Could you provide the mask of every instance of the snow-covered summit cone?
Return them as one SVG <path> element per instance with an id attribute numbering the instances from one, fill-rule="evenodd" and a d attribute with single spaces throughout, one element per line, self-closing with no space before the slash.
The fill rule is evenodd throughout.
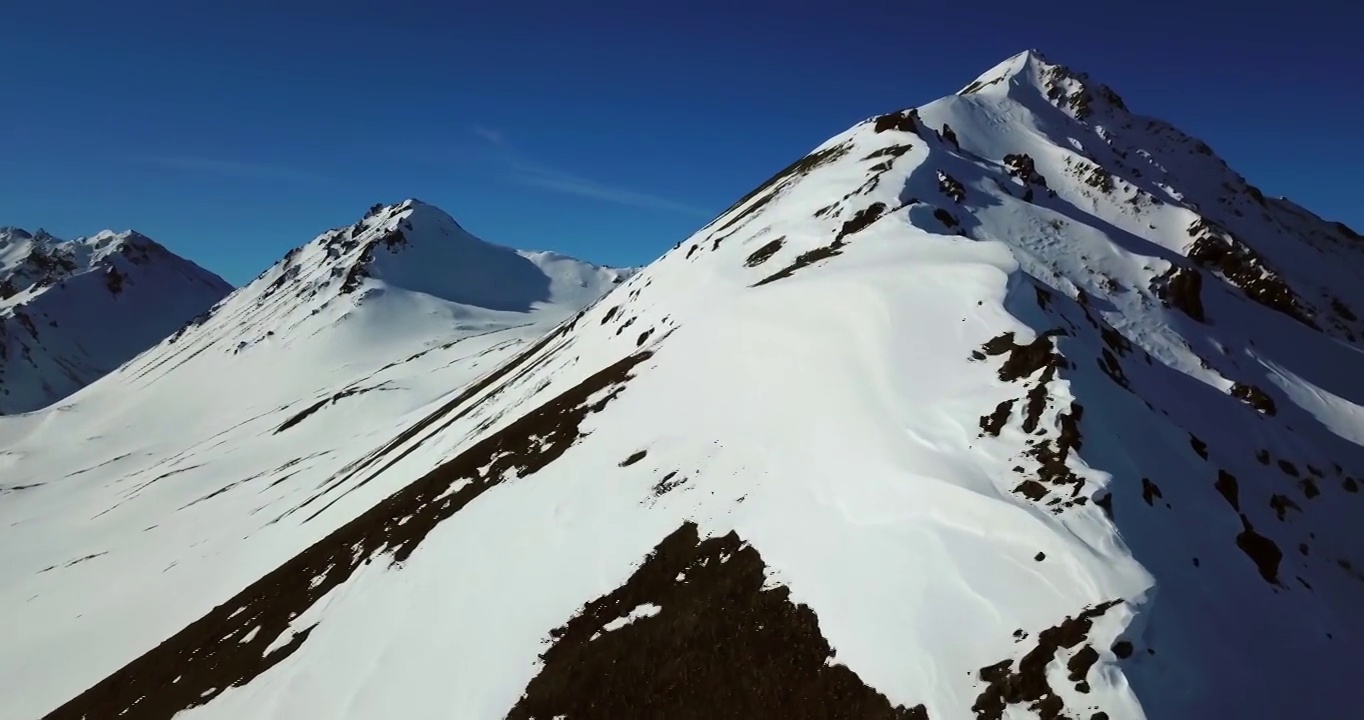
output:
<path id="1" fill-rule="evenodd" d="M 295 468 L 316 465 L 309 420 L 279 432 L 280 446 L 248 439 L 276 432 L 271 407 L 250 431 L 228 430 L 138 476 L 92 466 L 64 488 L 25 490 L 0 516 L 14 527 L 11 581 L 0 597 L 20 635 L 0 655 L 0 692 L 22 698 L 12 716 L 167 718 L 359 718 L 380 716 L 490 718 L 716 717 L 1099 720 L 1344 717 L 1358 704 L 1351 658 L 1364 641 L 1364 543 L 1355 529 L 1364 513 L 1364 368 L 1356 309 L 1364 307 L 1359 236 L 1251 188 L 1196 139 L 1131 112 L 1097 82 L 1025 52 L 947 99 L 871 118 L 820 145 L 602 299 L 483 369 L 332 473 L 299 481 Z M 219 444 L 282 452 L 260 473 L 197 471 Z M 87 592 L 117 573 L 131 590 L 114 597 Z M 161 503 L 100 493 L 138 483 Z"/>
<path id="2" fill-rule="evenodd" d="M 0 228 L 0 415 L 32 411 L 58 401 L 100 377 L 166 336 L 233 290 L 230 285 L 216 275 L 176 255 L 137 231 L 106 231 L 66 243 L 41 230 L 31 233 L 17 227 Z"/>
<path id="3" fill-rule="evenodd" d="M 366 332 L 391 325 L 396 307 L 422 315 L 437 313 L 466 328 L 488 328 L 525 321 L 528 316 L 562 318 L 597 298 L 630 275 L 634 270 L 600 267 L 554 254 L 516 250 L 488 243 L 471 235 L 440 209 L 414 199 L 391 205 L 375 205 L 356 224 L 328 231 L 307 244 L 294 249 L 223 304 L 185 329 L 186 333 L 208 322 L 216 329 L 197 333 L 219 339 L 231 336 L 243 349 L 265 337 L 307 336 L 321 328 L 360 316 Z M 359 310 L 371 300 L 380 298 L 383 309 Z"/>

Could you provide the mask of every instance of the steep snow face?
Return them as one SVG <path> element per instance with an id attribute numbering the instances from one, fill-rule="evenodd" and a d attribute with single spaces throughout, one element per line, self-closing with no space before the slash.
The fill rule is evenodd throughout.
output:
<path id="1" fill-rule="evenodd" d="M 1129 112 L 1111 91 L 1034 53 L 1022 53 L 947 99 L 860 122 L 785 169 L 653 264 L 537 339 L 488 352 L 443 401 L 392 414 L 392 429 L 366 424 L 358 407 L 311 436 L 308 418 L 280 431 L 274 414 L 171 455 L 112 425 L 98 431 L 117 438 L 40 486 L 6 496 L 0 603 L 17 629 L 0 654 L 4 717 L 257 718 L 844 717 L 893 718 L 1339 718 L 1358 704 L 1349 660 L 1364 640 L 1364 542 L 1359 535 L 1364 428 L 1358 235 L 1252 190 L 1195 140 Z M 183 386 L 181 407 L 146 406 L 135 422 L 181 424 L 210 392 Z M 234 445 L 276 454 L 254 475 L 214 454 Z M 392 383 L 417 383 L 445 360 L 394 369 Z M 313 459 L 343 436 L 351 461 Z M 140 471 L 114 457 L 130 446 L 145 454 Z M 50 468 L 54 457 L 12 460 Z"/>
<path id="2" fill-rule="evenodd" d="M 138 232 L 105 232 L 66 243 L 41 230 L 33 234 L 18 228 L 0 228 L 0 415 L 37 410 L 72 394 L 157 342 L 231 292 L 231 286 L 217 276 L 177 256 Z"/>

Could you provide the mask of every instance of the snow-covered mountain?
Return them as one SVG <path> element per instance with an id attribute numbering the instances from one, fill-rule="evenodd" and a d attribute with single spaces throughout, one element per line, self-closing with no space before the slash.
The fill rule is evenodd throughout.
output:
<path id="1" fill-rule="evenodd" d="M 1364 237 L 1251 187 L 1197 139 L 1127 109 L 1113 90 L 1029 51 L 1006 60 L 949 98 L 871 118 L 820 145 L 643 270 L 552 328 L 502 329 L 519 310 L 544 311 L 518 290 L 466 311 L 492 289 L 432 293 L 419 264 L 396 268 L 421 206 L 380 209 L 357 228 L 326 234 L 220 305 L 206 320 L 93 385 L 67 406 L 1 423 L 4 474 L 31 480 L 0 503 L 0 602 L 10 627 L 0 649 L 3 718 L 555 718 L 718 717 L 1104 720 L 1351 717 L 1359 706 L 1351 661 L 1364 642 L 1364 501 L 1358 490 L 1364 471 Z M 378 366 L 402 338 L 463 321 L 489 328 Z"/>
<path id="2" fill-rule="evenodd" d="M 154 344 L 231 292 L 233 288 L 219 277 L 178 256 L 136 231 L 106 231 L 66 243 L 41 230 L 32 233 L 15 227 L 0 227 L 0 414 L 23 413 L 41 408 L 72 394 Z"/>

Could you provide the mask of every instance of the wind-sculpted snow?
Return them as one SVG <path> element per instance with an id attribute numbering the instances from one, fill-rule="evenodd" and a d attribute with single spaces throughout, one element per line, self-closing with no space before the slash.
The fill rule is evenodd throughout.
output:
<path id="1" fill-rule="evenodd" d="M 847 717 L 1084 720 L 1346 717 L 1357 704 L 1351 660 L 1364 639 L 1364 545 L 1355 529 L 1364 512 L 1364 373 L 1356 308 L 1364 307 L 1357 235 L 1251 188 L 1196 139 L 1129 111 L 1114 91 L 1034 53 L 1020 53 L 948 99 L 872 117 L 814 149 L 597 302 L 545 324 L 440 342 L 382 365 L 364 350 L 402 335 L 367 316 L 395 298 L 378 270 L 358 273 L 353 293 L 316 285 L 320 319 L 289 321 L 282 299 L 251 300 L 259 328 L 324 326 L 347 342 L 348 382 L 303 381 L 338 361 L 291 351 L 296 390 L 250 395 L 195 448 L 141 447 L 127 430 L 101 427 L 103 456 L 86 453 L 82 473 L 5 494 L 9 544 L 0 599 L 22 630 L 0 658 L 1 691 L 21 700 L 3 716 L 253 718 Z M 65 413 L 100 418 L 96 389 L 117 377 L 171 394 L 116 422 L 173 435 L 196 397 L 179 353 L 202 353 L 239 373 L 259 347 L 229 353 L 201 338 L 214 319 L 93 387 Z M 382 208 L 349 252 L 380 254 L 402 219 Z M 313 272 L 305 249 L 278 294 L 297 293 Z M 242 448 L 261 469 L 228 479 L 230 448 Z M 60 467 L 31 443 L 11 467 Z M 134 585 L 117 593 L 92 593 L 119 575 Z M 214 315 L 238 317 L 230 299 Z"/>

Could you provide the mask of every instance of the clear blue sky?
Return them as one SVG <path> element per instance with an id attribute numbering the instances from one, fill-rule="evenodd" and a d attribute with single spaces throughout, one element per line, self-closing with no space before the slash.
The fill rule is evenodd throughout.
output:
<path id="1" fill-rule="evenodd" d="M 954 91 L 1001 59 L 1032 46 L 1115 87 L 1134 110 L 1165 118 L 1209 142 L 1232 166 L 1273 195 L 1288 195 L 1321 215 L 1364 229 L 1361 189 L 1364 44 L 1357 38 L 1363 11 L 1339 0 L 1265 4 L 1254 13 L 1228 2 L 979 2 L 691 0 L 683 3 L 543 0 L 478 2 L 318 0 L 201 0 L 180 5 L 165 0 L 43 0 L 0 7 L 0 222 L 73 237 L 106 228 L 136 228 L 237 284 L 247 281 L 286 251 L 330 227 L 353 223 L 370 205 L 414 196 L 436 204 L 488 241 L 532 249 L 552 249 L 609 264 L 646 263 L 794 158 L 867 115 L 926 102 Z"/>

